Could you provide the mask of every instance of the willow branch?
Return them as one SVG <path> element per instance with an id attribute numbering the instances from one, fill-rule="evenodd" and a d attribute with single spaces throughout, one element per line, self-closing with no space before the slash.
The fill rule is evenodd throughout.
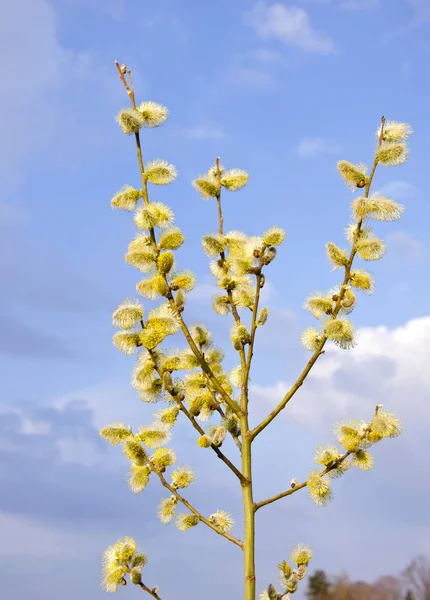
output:
<path id="1" fill-rule="evenodd" d="M 221 536 L 227 539 L 231 542 L 243 549 L 243 543 L 242 541 L 227 533 L 222 531 L 207 519 L 184 498 L 180 495 L 176 489 L 168 483 L 159 469 L 151 461 L 151 466 L 158 476 L 162 485 L 171 492 L 171 494 L 175 496 L 177 500 L 183 504 L 187 509 L 199 518 L 199 521 L 203 522 L 207 526 Z"/>
<path id="2" fill-rule="evenodd" d="M 276 501 L 291 495 L 307 486 L 307 481 L 296 485 L 287 490 L 268 499 L 254 504 L 255 512 L 262 507 L 272 503 Z M 352 452 L 346 452 L 334 462 L 319 474 L 321 477 L 325 475 L 331 471 L 339 466 Z"/>
<path id="3" fill-rule="evenodd" d="M 290 489 L 268 499 L 254 504 L 255 511 L 262 507 L 272 503 L 278 500 L 286 497 L 291 495 L 297 491 L 307 486 L 307 480 L 301 484 L 297 484 L 290 488 Z M 322 471 L 319 475 L 321 477 L 327 474 L 331 471 L 339 467 L 353 452 L 351 451 L 347 451 L 342 455 L 335 460 Z M 363 441 L 367 435 L 371 430 L 371 424 L 369 424 L 364 430 L 360 436 L 360 440 Z M 377 405 L 375 409 L 375 415 L 377 415 L 381 405 Z"/>
<path id="4" fill-rule="evenodd" d="M 229 407 L 236 413 L 240 412 L 238 408 L 229 395 L 223 388 L 194 342 L 181 314 L 179 313 L 180 326 L 191 349 L 197 358 L 202 369 L 208 376 L 215 388 Z M 141 175 L 143 200 L 145 204 L 149 203 L 147 188 L 147 181 L 144 168 L 139 131 L 135 133 L 138 162 Z M 130 71 L 127 70 L 125 65 L 121 66 L 115 61 L 119 76 L 130 98 L 133 109 L 137 108 L 136 107 L 134 92 L 131 79 Z M 168 297 L 169 303 L 177 313 L 171 289 L 167 281 L 166 275 L 164 277 L 169 288 Z M 155 251 L 158 251 L 154 228 L 150 228 L 150 233 L 151 241 Z M 130 81 L 126 81 L 126 74 L 128 74 Z"/>
<path id="5" fill-rule="evenodd" d="M 324 335 L 311 358 L 302 372 L 296 382 L 278 405 L 263 421 L 250 432 L 251 439 L 253 439 L 270 424 L 273 419 L 282 411 L 301 386 L 320 355 L 324 353 L 323 349 L 327 341 L 328 337 Z M 363 221 L 358 222 L 357 232 L 351 250 L 347 265 L 345 267 L 345 274 L 341 289 L 333 312 L 332 319 L 336 318 L 340 310 L 345 291 L 345 287 L 349 282 L 353 261 L 357 251 L 356 246 L 358 235 Z M 364 197 L 368 198 L 371 186 L 378 162 L 376 154 L 375 155 L 372 169 L 367 181 Z M 381 132 L 378 141 L 378 149 L 382 143 L 385 121 L 385 117 L 381 118 Z"/>

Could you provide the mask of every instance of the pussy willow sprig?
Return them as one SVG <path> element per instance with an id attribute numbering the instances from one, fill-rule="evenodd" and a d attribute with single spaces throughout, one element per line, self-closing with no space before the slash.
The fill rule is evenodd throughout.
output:
<path id="1" fill-rule="evenodd" d="M 370 192 L 377 167 L 402 165 L 409 155 L 407 140 L 412 131 L 408 124 L 381 119 L 373 163 L 369 175 L 366 165 L 340 161 L 337 169 L 347 186 L 360 194 L 352 200 L 352 221 L 344 233 L 351 249 L 347 250 L 330 241 L 325 247 L 332 270 L 341 269 L 344 274 L 338 286 L 326 292 L 313 292 L 303 305 L 319 323 L 318 327 L 307 327 L 300 341 L 313 355 L 289 391 L 267 417 L 251 428 L 249 421 L 249 388 L 252 362 L 258 330 L 270 317 L 267 307 L 260 307 L 261 291 L 265 284 L 267 270 L 277 257 L 277 249 L 285 240 L 285 231 L 276 225 L 260 235 L 249 236 L 238 230 L 226 231 L 223 214 L 224 193 L 238 192 L 248 184 L 248 172 L 237 168 L 225 169 L 217 158 L 208 171 L 195 179 L 192 184 L 203 199 L 216 201 L 218 221 L 216 232 L 204 235 L 201 241 L 219 290 L 212 298 L 212 307 L 217 315 L 230 318 L 230 336 L 232 345 L 237 354 L 237 364 L 225 371 L 223 350 L 215 345 L 212 334 L 203 323 L 188 324 L 187 299 L 197 281 L 194 273 L 178 266 L 175 253 L 185 242 L 184 235 L 174 223 L 174 213 L 169 206 L 149 199 L 150 186 L 170 185 L 177 177 L 176 168 L 166 160 L 158 158 L 144 162 L 141 143 L 142 130 L 163 126 L 169 117 L 167 108 L 151 100 L 137 104 L 130 71 L 116 62 L 116 68 L 132 105 L 117 114 L 117 122 L 125 136 L 134 136 L 140 177 L 139 186 L 124 185 L 111 199 L 112 208 L 131 212 L 138 232 L 128 244 L 125 261 L 145 276 L 136 286 L 137 293 L 156 305 L 145 309 L 140 299 L 126 298 L 113 313 L 112 322 L 118 330 L 113 337 L 114 345 L 125 354 L 138 355 L 131 382 L 140 399 L 146 403 L 164 403 L 165 407 L 155 413 L 153 422 L 134 431 L 123 423 L 112 423 L 101 429 L 100 434 L 113 445 L 120 445 L 130 463 L 129 486 L 134 493 L 141 493 L 153 478 L 170 494 L 159 502 L 158 516 L 162 524 L 174 522 L 181 532 L 202 524 L 243 550 L 244 600 L 255 600 L 255 514 L 261 508 L 306 488 L 316 505 L 325 506 L 333 497 L 331 481 L 341 476 L 352 467 L 367 471 L 375 464 L 369 448 L 386 438 L 398 436 L 402 430 L 399 419 L 378 405 L 370 421 L 348 421 L 336 424 L 334 431 L 338 446 L 330 443 L 320 444 L 315 451 L 315 460 L 319 467 L 311 471 L 302 484 L 294 476 L 287 490 L 265 500 L 253 502 L 252 445 L 255 439 L 282 411 L 300 388 L 329 341 L 347 351 L 356 345 L 355 328 L 349 317 L 357 302 L 356 292 L 373 293 L 375 286 L 372 274 L 353 263 L 357 258 L 366 262 L 382 259 L 386 250 L 384 242 L 375 236 L 369 222 L 392 222 L 400 218 L 404 208 L 391 199 Z M 196 432 L 197 448 L 211 450 L 228 468 L 240 485 L 243 499 L 244 540 L 233 537 L 234 518 L 221 508 L 206 516 L 185 498 L 182 491 L 195 483 L 195 475 L 190 465 L 176 466 L 177 454 L 168 446 L 174 426 L 182 414 Z M 103 587 L 111 593 L 129 580 L 156 599 L 161 600 L 158 589 L 142 583 L 142 571 L 147 561 L 146 555 L 136 552 L 136 542 L 127 536 L 105 551 L 103 561 Z M 306 575 L 313 552 L 300 543 L 291 554 L 292 567 L 285 559 L 278 565 L 281 593 L 272 583 L 259 595 L 262 600 L 288 600 Z M 234 440 L 240 458 L 240 467 L 221 449 L 227 438 Z M 186 344 L 185 348 L 174 349 L 163 346 L 168 338 L 176 339 L 181 332 Z M 188 512 L 178 514 L 179 505 Z"/>

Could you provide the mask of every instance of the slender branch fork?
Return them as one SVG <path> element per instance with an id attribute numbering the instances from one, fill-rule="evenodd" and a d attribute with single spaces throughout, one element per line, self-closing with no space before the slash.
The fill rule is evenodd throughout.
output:
<path id="1" fill-rule="evenodd" d="M 278 405 L 265 419 L 250 432 L 250 437 L 253 439 L 270 424 L 273 420 L 285 407 L 301 386 L 319 357 L 325 352 L 323 350 L 328 338 L 325 334 L 322 339 L 311 358 L 302 372 L 296 382 Z M 341 308 L 341 303 L 344 297 L 345 289 L 349 281 L 353 261 L 356 254 L 356 244 L 361 227 L 362 220 L 358 224 L 357 232 L 345 270 L 345 275 L 337 301 L 333 313 L 333 318 L 336 318 Z M 368 198 L 371 186 L 378 162 L 376 155 L 375 156 L 372 169 L 366 184 L 364 197 Z M 381 130 L 377 145 L 378 149 L 382 143 L 385 121 L 385 117 L 381 117 Z"/>

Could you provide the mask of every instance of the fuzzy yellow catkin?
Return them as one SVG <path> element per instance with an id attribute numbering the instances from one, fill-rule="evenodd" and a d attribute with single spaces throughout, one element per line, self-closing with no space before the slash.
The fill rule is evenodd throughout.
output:
<path id="1" fill-rule="evenodd" d="M 324 506 L 333 498 L 332 493 L 330 485 L 330 480 L 325 476 L 321 476 L 317 471 L 313 471 L 308 475 L 307 486 L 311 497 L 315 503 L 319 506 Z"/>
<path id="2" fill-rule="evenodd" d="M 132 434 L 131 428 L 127 428 L 123 422 L 114 422 L 102 428 L 99 433 L 101 437 L 108 441 L 114 446 L 120 443 Z"/>
<path id="3" fill-rule="evenodd" d="M 151 204 L 140 207 L 135 211 L 134 218 L 135 225 L 140 229 L 149 230 L 155 227 L 157 227 L 161 229 L 171 225 L 174 219 L 174 213 L 169 207 L 162 203 L 156 202 L 151 203 Z"/>
<path id="4" fill-rule="evenodd" d="M 165 468 L 174 464 L 177 460 L 176 455 L 174 451 L 168 448 L 158 448 L 152 456 L 151 461 L 155 464 L 157 468 Z"/>
<path id="5" fill-rule="evenodd" d="M 141 426 L 138 432 L 138 435 L 141 441 L 149 448 L 157 448 L 167 443 L 171 440 L 171 435 L 170 431 L 159 423 L 155 423 L 151 426 L 147 427 Z"/>
<path id="6" fill-rule="evenodd" d="M 143 125 L 143 121 L 142 116 L 140 112 L 132 108 L 125 108 L 120 111 L 115 119 L 125 135 L 131 135 L 137 133 Z"/>
<path id="7" fill-rule="evenodd" d="M 363 449 L 359 449 L 354 453 L 352 455 L 352 462 L 355 467 L 361 470 L 370 470 L 374 465 L 374 460 L 372 455 L 368 451 Z"/>
<path id="8" fill-rule="evenodd" d="M 189 270 L 183 270 L 176 275 L 170 282 L 170 288 L 174 291 L 181 289 L 188 293 L 195 287 L 196 283 L 196 276 Z"/>
<path id="9" fill-rule="evenodd" d="M 333 306 L 333 302 L 332 298 L 330 294 L 323 294 L 319 292 L 314 292 L 306 301 L 304 305 L 304 309 L 308 310 L 312 315 L 318 319 L 325 314 L 330 314 L 332 310 Z"/>
<path id="10" fill-rule="evenodd" d="M 333 463 L 339 456 L 339 452 L 336 446 L 329 444 L 323 443 L 318 445 L 315 451 L 314 457 L 316 462 L 324 466 L 327 466 Z"/>
<path id="11" fill-rule="evenodd" d="M 145 177 L 152 183 L 156 185 L 166 185 L 172 182 L 176 178 L 177 174 L 176 169 L 174 165 L 170 164 L 166 161 L 161 159 L 157 159 L 150 162 L 145 165 L 144 172 Z"/>
<path id="12" fill-rule="evenodd" d="M 262 239 L 264 246 L 276 246 L 281 244 L 285 239 L 285 231 L 281 228 L 275 226 L 266 231 L 263 235 Z"/>
<path id="13" fill-rule="evenodd" d="M 208 448 L 210 447 L 212 443 L 211 438 L 207 435 L 205 434 L 198 438 L 197 443 L 200 448 Z"/>
<path id="14" fill-rule="evenodd" d="M 123 443 L 123 447 L 122 451 L 125 456 L 131 461 L 137 464 L 142 466 L 147 463 L 147 456 L 145 450 L 142 448 L 140 436 L 136 435 L 132 435 L 127 438 Z"/>
<path id="15" fill-rule="evenodd" d="M 171 496 L 170 498 L 162 499 L 158 507 L 158 516 L 160 520 L 163 524 L 167 524 L 171 522 L 175 514 L 176 509 L 178 501 L 175 496 Z"/>
<path id="16" fill-rule="evenodd" d="M 304 544 L 300 543 L 292 551 L 290 557 L 293 562 L 298 566 L 305 566 L 309 563 L 312 558 L 313 554 L 310 548 Z"/>
<path id="17" fill-rule="evenodd" d="M 111 207 L 115 209 L 120 209 L 130 211 L 134 210 L 138 201 L 142 195 L 141 190 L 134 189 L 132 186 L 125 185 L 123 189 L 115 194 L 111 201 Z"/>
<path id="18" fill-rule="evenodd" d="M 308 327 L 303 333 L 301 337 L 301 342 L 304 347 L 308 350 L 314 352 L 318 347 L 322 339 L 322 335 L 320 333 L 316 328 L 312 327 Z"/>
<path id="19" fill-rule="evenodd" d="M 363 269 L 356 269 L 351 271 L 349 280 L 349 284 L 356 289 L 361 290 L 369 294 L 373 293 L 375 287 L 375 283 L 373 278 L 370 273 Z"/>
<path id="20" fill-rule="evenodd" d="M 364 188 L 368 180 L 366 176 L 367 171 L 367 167 L 363 164 L 355 165 L 347 161 L 342 160 L 338 162 L 337 167 L 340 174 L 346 183 L 354 192 L 356 188 Z"/>
<path id="21" fill-rule="evenodd" d="M 139 112 L 143 127 L 152 128 L 157 127 L 163 125 L 166 121 L 168 117 L 168 109 L 164 106 L 158 103 L 151 101 L 144 101 L 137 107 L 137 111 Z"/>
<path id="22" fill-rule="evenodd" d="M 194 482 L 195 476 L 193 470 L 189 466 L 186 466 L 175 469 L 172 473 L 171 476 L 171 484 L 174 489 L 186 488 Z"/>
<path id="23" fill-rule="evenodd" d="M 126 330 L 133 328 L 138 323 L 143 319 L 143 307 L 139 301 L 134 301 L 128 298 L 122 302 L 112 315 L 112 322 L 114 326 Z"/>
<path id="24" fill-rule="evenodd" d="M 408 136 L 414 132 L 409 124 L 396 121 L 386 120 L 383 126 L 383 132 L 382 129 L 382 124 L 378 129 L 376 133 L 377 138 L 379 138 L 382 132 L 383 133 L 382 137 L 384 142 L 406 142 Z"/>
<path id="25" fill-rule="evenodd" d="M 392 142 L 380 146 L 376 152 L 376 156 L 375 157 L 379 163 L 385 166 L 396 166 L 404 163 L 407 159 L 409 154 L 409 150 L 404 144 Z"/>
<path id="26" fill-rule="evenodd" d="M 222 510 L 217 510 L 216 512 L 209 516 L 209 521 L 216 526 L 219 530 L 223 532 L 227 532 L 231 531 L 234 527 L 234 520 L 231 515 L 231 514 L 226 512 Z"/>
<path id="27" fill-rule="evenodd" d="M 203 248 L 206 254 L 210 257 L 216 256 L 217 255 L 224 251 L 225 245 L 225 240 L 223 236 L 219 234 L 213 234 L 211 235 L 207 235 L 202 238 L 202 242 Z"/>
<path id="28" fill-rule="evenodd" d="M 237 191 L 243 188 L 247 184 L 249 177 L 248 173 L 246 171 L 239 169 L 232 169 L 228 171 L 224 171 L 221 178 L 221 185 L 229 191 Z"/>
<path id="29" fill-rule="evenodd" d="M 174 256 L 171 251 L 161 252 L 158 257 L 157 262 L 157 267 L 160 274 L 164 275 L 168 274 L 171 270 L 174 264 Z"/>
<path id="30" fill-rule="evenodd" d="M 404 207 L 391 200 L 381 196 L 374 196 L 370 198 L 362 197 L 355 198 L 352 204 L 353 208 L 353 215 L 357 222 L 369 218 L 377 221 L 390 222 L 398 220 L 404 210 Z"/>
<path id="31" fill-rule="evenodd" d="M 140 337 L 138 332 L 134 332 L 122 331 L 114 334 L 113 339 L 113 344 L 120 350 L 125 354 L 130 355 L 134 353 L 137 347 L 141 344 Z"/>
<path id="32" fill-rule="evenodd" d="M 184 236 L 178 227 L 171 227 L 162 231 L 161 232 L 158 239 L 158 248 L 161 250 L 176 250 L 180 248 L 184 242 L 185 238 Z"/>
<path id="33" fill-rule="evenodd" d="M 386 251 L 386 247 L 384 243 L 379 239 L 375 237 L 370 237 L 363 239 L 359 239 L 356 244 L 357 253 L 361 259 L 367 261 L 380 260 L 384 255 Z"/>
<path id="34" fill-rule="evenodd" d="M 200 520 L 198 516 L 193 514 L 182 514 L 177 516 L 176 523 L 176 527 L 181 531 L 185 531 L 197 525 Z"/>
<path id="35" fill-rule="evenodd" d="M 354 331 L 353 324 L 349 320 L 342 318 L 338 318 L 336 319 L 329 319 L 325 324 L 324 330 L 327 337 L 337 345 L 343 349 L 348 349 L 354 346 Z"/>
<path id="36" fill-rule="evenodd" d="M 130 474 L 128 482 L 130 488 L 133 493 L 141 493 L 146 487 L 149 481 L 151 470 L 147 465 L 140 465 L 132 462 L 130 469 Z"/>
<path id="37" fill-rule="evenodd" d="M 220 186 L 218 182 L 214 176 L 210 175 L 205 175 L 199 177 L 195 179 L 192 183 L 196 190 L 199 192 L 203 199 L 208 199 L 217 197 L 220 191 Z"/>
<path id="38" fill-rule="evenodd" d="M 348 265 L 348 259 L 347 254 L 345 250 L 341 250 L 338 246 L 330 242 L 326 244 L 327 256 L 332 264 L 334 269 L 344 266 Z"/>

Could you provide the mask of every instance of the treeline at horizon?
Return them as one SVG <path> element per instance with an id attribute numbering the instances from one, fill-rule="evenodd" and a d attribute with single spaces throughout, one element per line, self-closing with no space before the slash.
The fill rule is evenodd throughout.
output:
<path id="1" fill-rule="evenodd" d="M 397 575 L 380 576 L 375 582 L 352 581 L 346 572 L 339 575 L 330 576 L 323 570 L 317 570 L 309 577 L 306 595 L 309 600 L 430 600 L 430 559 L 424 556 L 418 556 L 412 560 L 406 568 Z"/>

